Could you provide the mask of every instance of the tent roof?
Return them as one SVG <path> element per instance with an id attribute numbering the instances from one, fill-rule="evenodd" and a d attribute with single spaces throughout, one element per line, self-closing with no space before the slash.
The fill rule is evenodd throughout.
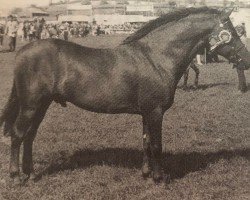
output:
<path id="1" fill-rule="evenodd" d="M 61 15 L 60 17 L 59 15 L 58 21 L 62 21 L 60 22 L 65 21 L 79 22 L 86 21 L 90 22 L 92 21 L 92 17 L 84 15 Z"/>
<path id="2" fill-rule="evenodd" d="M 48 14 L 48 13 L 39 8 L 33 7 L 27 7 L 29 8 L 25 8 L 31 13 L 35 13 L 44 14 Z"/>

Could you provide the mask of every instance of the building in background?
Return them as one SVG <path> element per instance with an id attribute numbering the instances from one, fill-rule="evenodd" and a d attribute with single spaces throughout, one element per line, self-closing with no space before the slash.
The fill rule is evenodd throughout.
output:
<path id="1" fill-rule="evenodd" d="M 24 8 L 21 12 L 18 13 L 18 17 L 23 18 L 28 18 L 43 17 L 48 17 L 49 15 L 49 13 L 48 13 L 42 9 L 37 7 L 26 7 L 28 8 Z"/>

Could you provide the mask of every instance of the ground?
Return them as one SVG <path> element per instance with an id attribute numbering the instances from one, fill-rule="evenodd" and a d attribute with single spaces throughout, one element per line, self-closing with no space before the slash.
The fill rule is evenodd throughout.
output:
<path id="1" fill-rule="evenodd" d="M 0 136 L 0 200 L 14 200 L 18 199 L 35 200 L 85 200 L 102 199 L 106 200 L 121 199 L 138 199 L 199 200 L 220 199 L 227 200 L 250 200 L 250 88 L 248 83 L 249 92 L 242 94 L 237 91 L 237 73 L 228 62 L 221 62 L 200 67 L 200 86 L 197 91 L 190 88 L 189 92 L 177 89 L 174 106 L 165 114 L 163 127 L 164 172 L 170 175 L 170 183 L 166 184 L 155 185 L 151 180 L 143 180 L 140 169 L 142 161 L 142 125 L 140 116 L 124 114 L 118 115 L 97 114 L 85 111 L 69 104 L 67 108 L 62 108 L 59 104 L 53 103 L 50 108 L 40 128 L 34 144 L 34 160 L 37 179 L 35 183 L 30 183 L 22 187 L 13 187 L 8 184 L 9 176 L 8 172 L 10 149 L 8 140 Z M 0 109 L 3 109 L 8 97 L 12 83 L 14 60 L 15 53 L 0 53 Z M 111 47 L 117 45 L 125 36 L 101 36 L 82 39 L 75 39 L 74 41 L 88 46 L 101 47 Z M 250 83 L 250 71 L 246 71 L 246 76 Z M 24 45 L 19 40 L 19 46 Z"/>

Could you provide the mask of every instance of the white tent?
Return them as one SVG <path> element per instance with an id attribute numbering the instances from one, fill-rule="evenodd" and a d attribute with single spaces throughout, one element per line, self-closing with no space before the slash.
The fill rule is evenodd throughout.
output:
<path id="1" fill-rule="evenodd" d="M 58 21 L 61 22 L 65 21 L 76 22 L 92 22 L 92 18 L 91 16 L 81 15 L 61 15 L 60 17 L 59 15 Z"/>
<path id="2" fill-rule="evenodd" d="M 127 5 L 126 7 L 126 11 L 129 12 L 153 12 L 154 10 L 154 9 L 153 5 L 146 5 L 137 4 L 133 5 Z"/>
<path id="3" fill-rule="evenodd" d="M 113 25 L 128 23 L 146 22 L 147 22 L 156 18 L 157 17 L 146 17 L 142 15 L 97 15 L 93 16 L 94 20 L 98 23 L 96 24 Z"/>
<path id="4" fill-rule="evenodd" d="M 92 5 L 83 5 L 80 3 L 76 3 L 72 4 L 68 4 L 67 6 L 67 10 L 92 10 Z"/>

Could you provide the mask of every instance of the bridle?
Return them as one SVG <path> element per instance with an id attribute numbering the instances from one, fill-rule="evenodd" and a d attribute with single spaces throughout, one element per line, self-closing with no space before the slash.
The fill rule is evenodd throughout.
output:
<path id="1" fill-rule="evenodd" d="M 216 48 L 224 44 L 230 43 L 233 37 L 231 32 L 227 29 L 224 29 L 224 25 L 228 23 L 228 21 L 224 22 L 220 22 L 220 28 L 219 28 L 209 36 L 209 40 L 210 48 L 211 51 L 215 50 Z"/>
<path id="2" fill-rule="evenodd" d="M 232 34 L 229 30 L 224 28 L 224 24 L 225 26 L 229 21 L 228 19 L 228 21 L 220 23 L 220 28 L 219 28 L 209 36 L 210 52 L 212 52 L 216 50 L 217 48 L 221 46 L 229 43 L 234 41 L 233 40 L 234 36 Z M 235 64 L 237 64 L 241 62 L 242 60 L 240 56 L 239 57 L 239 52 L 245 47 L 242 43 L 240 46 L 236 48 L 231 46 L 228 48 L 231 48 L 229 59 L 229 61 Z"/>
<path id="3" fill-rule="evenodd" d="M 246 47 L 243 45 L 242 45 L 237 48 L 231 47 L 233 51 L 232 52 L 230 56 L 230 59 L 228 60 L 233 61 L 231 62 L 237 64 L 240 63 L 242 60 L 240 56 L 239 57 L 239 52 L 244 48 Z"/>

